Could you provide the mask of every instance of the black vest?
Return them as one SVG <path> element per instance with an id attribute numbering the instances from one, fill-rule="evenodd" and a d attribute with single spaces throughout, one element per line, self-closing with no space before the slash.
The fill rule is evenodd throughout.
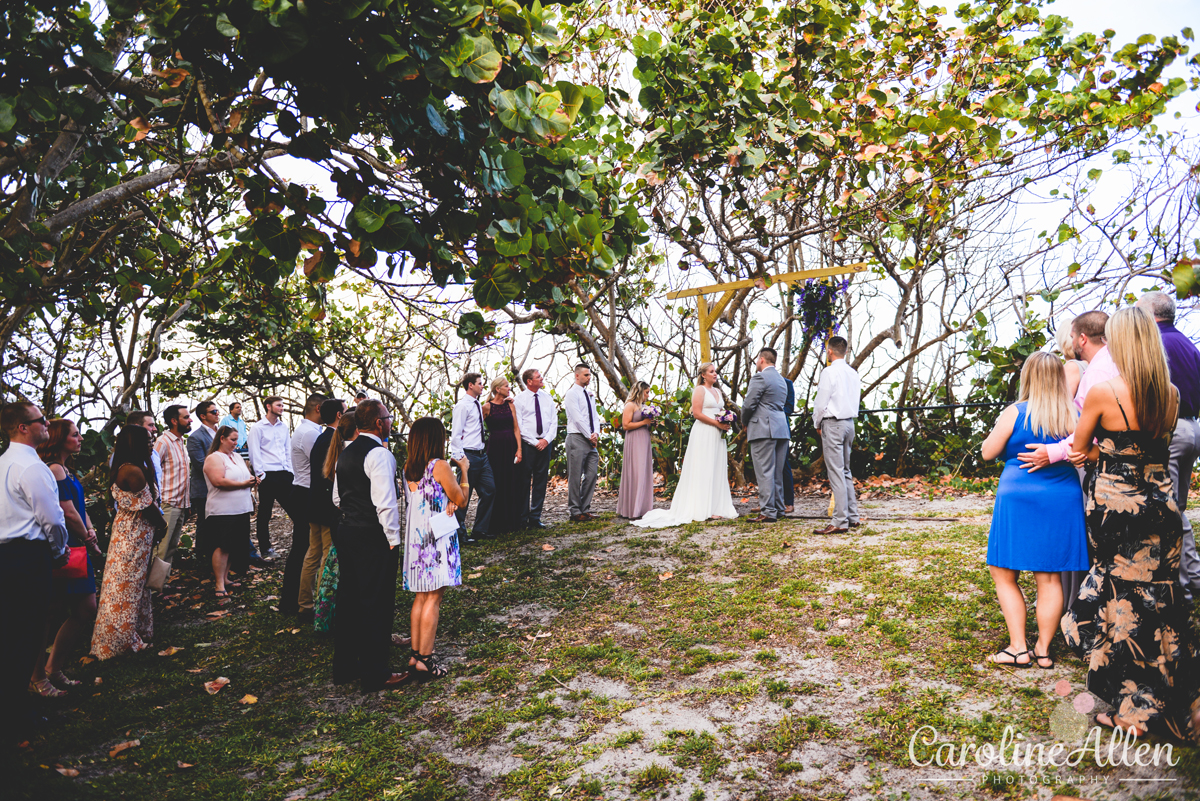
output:
<path id="1" fill-rule="evenodd" d="M 383 529 L 378 519 L 376 508 L 371 499 L 371 483 L 364 469 L 365 460 L 370 451 L 383 446 L 371 437 L 361 434 L 343 450 L 338 459 L 336 470 L 338 488 L 342 517 L 339 528 L 361 528 L 374 530 L 383 535 Z"/>

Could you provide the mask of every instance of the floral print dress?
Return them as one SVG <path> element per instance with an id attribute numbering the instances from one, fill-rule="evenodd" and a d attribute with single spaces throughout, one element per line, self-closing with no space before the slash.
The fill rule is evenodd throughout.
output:
<path id="1" fill-rule="evenodd" d="M 1100 458 L 1088 481 L 1086 509 L 1091 568 L 1073 605 L 1061 622 L 1066 641 L 1088 664 L 1087 688 L 1113 707 L 1121 719 L 1158 735 L 1192 741 L 1198 733 L 1189 731 L 1192 711 L 1200 705 L 1200 648 L 1191 630 L 1179 580 L 1182 528 L 1168 469 L 1168 437 L 1152 439 L 1144 432 L 1097 430 Z"/>
<path id="2" fill-rule="evenodd" d="M 404 589 L 413 592 L 429 592 L 444 587 L 461 585 L 462 575 L 457 533 L 453 533 L 439 540 L 435 539 L 431 522 L 432 514 L 445 514 L 448 499 L 442 486 L 433 476 L 433 470 L 439 460 L 431 460 L 415 489 L 410 489 L 408 480 L 402 481 L 406 495 L 406 523 L 404 563 Z"/>
<path id="3" fill-rule="evenodd" d="M 97 614 L 90 652 L 101 660 L 145 648 L 154 634 L 150 591 L 146 584 L 153 545 L 153 526 L 140 513 L 155 503 L 148 485 L 136 493 L 127 492 L 113 485 L 112 492 L 117 508 L 105 569 L 103 574 Z"/>

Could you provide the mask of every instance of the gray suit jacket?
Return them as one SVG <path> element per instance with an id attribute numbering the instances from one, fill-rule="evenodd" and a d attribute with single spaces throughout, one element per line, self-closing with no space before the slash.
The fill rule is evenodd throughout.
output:
<path id="1" fill-rule="evenodd" d="M 787 382 L 772 365 L 751 378 L 742 409 L 742 421 L 747 430 L 748 441 L 763 439 L 790 439 L 790 431 L 784 409 L 787 396 Z"/>
<path id="2" fill-rule="evenodd" d="M 206 426 L 202 425 L 197 430 L 189 433 L 186 444 L 190 465 L 190 490 L 189 495 L 191 499 L 207 499 L 207 486 L 203 472 L 203 465 L 213 440 L 213 435 Z"/>

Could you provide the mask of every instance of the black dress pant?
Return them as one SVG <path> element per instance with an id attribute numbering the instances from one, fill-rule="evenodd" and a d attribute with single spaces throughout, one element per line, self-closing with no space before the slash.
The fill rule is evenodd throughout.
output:
<path id="1" fill-rule="evenodd" d="M 545 449 L 540 451 L 528 442 L 522 444 L 522 460 L 518 467 L 520 485 L 519 489 L 524 509 L 518 528 L 526 528 L 540 523 L 543 510 L 549 476 L 549 468 L 552 456 L 553 444 L 549 443 Z"/>
<path id="2" fill-rule="evenodd" d="M 460 546 L 466 538 L 467 532 L 465 524 L 471 493 L 477 493 L 478 499 L 472 532 L 472 538 L 481 539 L 490 535 L 491 520 L 495 497 L 495 485 L 489 458 L 485 451 L 465 451 L 469 464 L 468 481 L 470 488 L 467 492 L 467 503 L 455 512 L 459 525 L 458 535 Z"/>
<path id="3" fill-rule="evenodd" d="M 51 599 L 51 561 L 49 544 L 45 540 L 34 541 L 21 539 L 0 544 L 0 632 L 0 748 L 8 748 L 29 729 L 37 714 L 33 702 L 35 697 L 28 692 L 30 676 L 42 647 Z"/>
<path id="4" fill-rule="evenodd" d="M 276 500 L 282 506 L 286 514 L 294 521 L 295 517 L 291 500 L 293 485 L 293 473 L 286 471 L 267 471 L 259 487 L 259 505 L 256 523 L 256 530 L 259 547 L 264 557 L 271 546 L 269 526 Z"/>
<path id="5" fill-rule="evenodd" d="M 298 600 L 301 575 L 310 540 L 310 514 L 311 492 L 309 488 L 293 484 L 290 496 L 292 508 L 289 512 L 293 523 L 292 540 L 284 571 L 279 610 L 282 614 L 296 614 L 299 610 Z"/>
<path id="6" fill-rule="evenodd" d="M 359 680 L 364 691 L 379 690 L 391 673 L 388 663 L 392 630 L 400 548 L 391 548 L 382 531 L 376 528 L 349 526 L 343 523 L 334 530 L 333 537 L 340 572 L 333 626 L 334 638 L 333 681 L 338 684 Z"/>

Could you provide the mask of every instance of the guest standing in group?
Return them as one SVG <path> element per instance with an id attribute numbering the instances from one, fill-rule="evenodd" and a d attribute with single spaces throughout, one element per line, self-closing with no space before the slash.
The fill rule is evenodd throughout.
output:
<path id="1" fill-rule="evenodd" d="M 593 397 L 587 390 L 591 380 L 591 371 L 587 366 L 580 364 L 574 369 L 574 383 L 563 397 L 567 418 L 567 434 L 566 445 L 568 468 L 568 502 L 570 519 L 575 522 L 586 522 L 594 519 L 590 509 L 598 474 L 598 443 L 600 424 Z"/>
<path id="2" fill-rule="evenodd" d="M 221 601 L 229 598 L 229 571 L 243 572 L 248 569 L 250 532 L 250 517 L 253 511 L 252 490 L 259 481 L 251 473 L 243 457 L 235 452 L 239 434 L 235 428 L 223 426 L 218 431 L 204 463 L 203 476 L 207 486 L 207 513 L 209 520 L 205 537 L 206 548 L 211 550 L 211 564 L 215 581 L 215 595 Z"/>
<path id="3" fill-rule="evenodd" d="M 313 622 L 315 616 L 314 601 L 316 587 L 332 544 L 332 532 L 337 522 L 338 511 L 332 500 L 332 477 L 326 478 L 324 468 L 338 423 L 346 409 L 345 401 L 338 399 L 328 399 L 318 409 L 323 429 L 314 442 L 309 455 L 309 512 L 310 538 L 301 573 L 298 599 L 299 615 L 303 622 Z"/>
<path id="4" fill-rule="evenodd" d="M 395 688 L 409 677 L 409 672 L 394 673 L 387 667 L 393 618 L 401 529 L 397 495 L 395 458 L 384 444 L 391 430 L 392 416 L 379 400 L 367 399 L 358 404 L 355 414 L 358 437 L 339 455 L 333 492 L 334 501 L 344 513 L 333 539 L 338 551 L 340 572 L 334 634 L 333 682 L 339 684 L 359 680 L 366 692 Z"/>
<path id="5" fill-rule="evenodd" d="M 1179 411 L 1170 442 L 1170 471 L 1177 506 L 1181 516 L 1182 529 L 1180 581 L 1186 598 L 1190 600 L 1200 595 L 1200 558 L 1198 554 L 1192 525 L 1186 513 L 1193 468 L 1200 453 L 1200 422 L 1196 419 L 1200 411 L 1200 352 L 1192 341 L 1174 326 L 1176 308 L 1174 299 L 1168 294 L 1156 291 L 1144 294 L 1136 304 L 1155 320 L 1163 341 L 1172 384 L 1179 390 Z"/>
<path id="6" fill-rule="evenodd" d="M 1196 740 L 1200 715 L 1200 651 L 1179 580 L 1182 526 L 1169 471 L 1169 440 L 1176 423 L 1179 395 L 1171 383 L 1161 336 L 1152 318 L 1139 307 L 1115 311 L 1106 326 L 1106 339 L 1119 375 L 1090 389 L 1074 437 L 1073 460 L 1098 462 L 1088 479 L 1086 511 L 1092 565 L 1073 607 L 1061 620 L 1066 641 L 1088 665 L 1087 690 L 1115 709 L 1113 715 L 1098 715 L 1096 722 L 1183 740 Z"/>
<path id="7" fill-rule="evenodd" d="M 37 455 L 36 447 L 49 439 L 48 423 L 38 406 L 28 402 L 11 402 L 0 407 L 0 426 L 9 440 L 9 446 L 0 457 L 0 610 L 0 711 L 0 740 L 7 747 L 43 721 L 27 694 L 28 681 L 44 641 L 52 590 L 51 569 L 67 563 L 68 533 L 53 474 Z"/>
<path id="8" fill-rule="evenodd" d="M 311 537 L 310 514 L 310 457 L 313 446 L 322 431 L 320 410 L 327 397 L 315 392 L 306 399 L 303 416 L 291 438 L 291 458 L 294 471 L 293 483 L 290 495 L 292 507 L 290 514 L 293 524 L 293 534 L 283 576 L 279 606 L 280 613 L 289 615 L 300 613 L 299 601 L 301 578 Z"/>
<path id="9" fill-rule="evenodd" d="M 1049 669 L 1055 664 L 1049 650 L 1064 608 L 1060 571 L 1080 571 L 1088 566 L 1083 500 L 1078 473 L 1070 463 L 1063 462 L 1037 472 L 1022 471 L 1018 457 L 1030 442 L 1055 443 L 1075 430 L 1077 412 L 1067 392 L 1065 371 L 1059 359 L 1046 352 L 1033 353 L 1022 367 L 1018 402 L 1004 409 L 981 449 L 985 461 L 1003 456 L 1005 463 L 996 494 L 986 559 L 1010 636 L 1008 646 L 988 659 L 992 664 Z M 1033 571 L 1037 592 L 1036 610 L 1039 637 L 1031 650 L 1026 647 L 1026 602 L 1018 583 L 1020 571 Z"/>
<path id="10" fill-rule="evenodd" d="M 1063 356 L 1068 397 L 1074 398 L 1083 375 L 1087 368 L 1087 362 L 1078 356 L 1074 346 L 1073 323 L 1069 325 L 1060 325 L 1056 332 L 1056 343 Z"/>
<path id="11" fill-rule="evenodd" d="M 158 493 L 150 457 L 151 450 L 148 433 L 141 427 L 125 426 L 115 441 L 110 479 L 117 510 L 106 561 L 90 653 L 102 660 L 145 648 L 153 635 L 153 620 L 150 593 L 147 580 L 156 533 L 166 536 L 167 522 L 156 503 Z"/>
<path id="12" fill-rule="evenodd" d="M 167 526 L 167 533 L 155 550 L 155 555 L 168 564 L 172 563 L 181 538 L 183 524 L 189 514 L 191 500 L 190 483 L 191 467 L 184 438 L 191 426 L 191 417 L 186 407 L 181 405 L 170 405 L 164 411 L 164 423 L 166 430 L 155 446 L 161 461 L 164 484 L 155 490 L 162 493 L 158 498 Z"/>
<path id="13" fill-rule="evenodd" d="M 186 442 L 190 465 L 190 504 L 195 521 L 196 541 L 195 545 L 196 553 L 208 554 L 212 547 L 202 543 L 205 531 L 206 498 L 208 493 L 204 470 L 205 461 L 216 437 L 219 410 L 213 401 L 203 401 L 195 408 L 194 413 L 200 423 L 196 430 L 190 433 Z"/>
<path id="14" fill-rule="evenodd" d="M 458 507 L 456 514 L 460 525 L 458 535 L 460 544 L 470 544 L 489 536 L 495 495 L 495 484 L 490 462 L 485 450 L 485 427 L 482 409 L 479 399 L 483 391 L 484 383 L 481 374 L 471 372 L 465 375 L 461 383 L 464 394 L 453 407 L 450 446 L 450 455 L 456 462 L 465 457 L 470 465 L 469 484 L 479 496 L 471 536 L 467 536 L 466 523 L 468 502 Z"/>
<path id="15" fill-rule="evenodd" d="M 134 425 L 142 427 L 148 432 L 152 446 L 151 458 L 156 479 L 156 486 L 162 487 L 164 479 L 161 461 L 158 451 L 153 449 L 156 442 L 158 432 L 156 422 L 152 414 L 147 411 L 133 410 L 127 415 L 124 425 L 129 427 Z M 111 467 L 111 456 L 110 454 L 109 466 Z"/>
<path id="16" fill-rule="evenodd" d="M 54 599 L 66 601 L 67 617 L 58 630 L 49 656 L 44 663 L 39 659 L 31 678 L 32 688 L 44 697 L 60 697 L 62 688 L 81 684 L 62 673 L 75 647 L 94 622 L 97 607 L 95 569 L 91 555 L 101 556 L 96 533 L 87 513 L 83 488 L 72 468 L 73 459 L 82 449 L 82 438 L 75 423 L 64 418 L 49 422 L 49 439 L 37 447 L 39 456 L 49 467 L 57 483 L 59 502 L 64 514 L 71 548 L 85 548 L 87 574 L 80 578 L 55 578 L 54 583 Z"/>
<path id="17" fill-rule="evenodd" d="M 235 428 L 238 432 L 238 442 L 236 451 L 244 456 L 248 456 L 248 434 L 247 427 L 242 415 L 243 406 L 240 402 L 234 401 L 229 405 L 227 414 L 218 422 L 218 427 L 229 426 Z"/>
<path id="18" fill-rule="evenodd" d="M 276 500 L 294 524 L 295 516 L 291 499 L 294 473 L 291 449 L 291 437 L 288 427 L 281 419 L 284 409 L 283 398 L 269 395 L 264 401 L 265 416 L 250 428 L 248 439 L 251 468 L 259 481 L 259 506 L 256 521 L 258 545 L 262 557 L 268 560 L 274 559 L 276 555 L 271 543 L 270 526 Z"/>
<path id="19" fill-rule="evenodd" d="M 822 450 L 835 508 L 833 520 L 827 527 L 813 531 L 817 534 L 838 534 L 859 526 L 859 518 L 854 480 L 851 471 L 851 457 L 855 431 L 855 420 L 859 411 L 861 391 L 859 376 L 846 360 L 848 341 L 842 337 L 834 336 L 829 339 L 827 345 L 828 366 L 822 371 L 814 404 L 813 424 L 822 441 Z"/>
<path id="20" fill-rule="evenodd" d="M 558 412 L 553 400 L 544 388 L 544 381 L 540 371 L 531 368 L 522 372 L 522 381 L 526 390 L 517 396 L 514 404 L 524 444 L 522 461 L 519 465 L 519 494 L 522 506 L 522 513 L 519 529 L 545 529 L 541 521 L 549 475 L 549 470 L 558 423 Z"/>
<path id="21" fill-rule="evenodd" d="M 644 417 L 643 410 L 652 387 L 644 381 L 637 381 L 629 393 L 622 412 L 622 427 L 624 434 L 622 469 L 618 497 L 617 515 L 631 519 L 640 518 L 653 508 L 654 494 L 653 448 L 650 429 L 656 420 Z"/>
<path id="22" fill-rule="evenodd" d="M 333 490 L 337 461 L 341 453 L 357 437 L 356 416 L 356 407 L 347 410 L 338 420 L 323 461 L 313 463 L 322 465 L 322 503 L 324 502 L 325 484 L 328 483 L 328 506 L 318 513 L 333 521 L 329 524 L 331 544 L 319 575 L 313 604 L 314 614 L 314 630 L 321 633 L 329 632 L 335 615 L 337 587 L 340 576 L 337 554 L 336 533 L 342 517 L 341 511 L 333 500 Z"/>
<path id="23" fill-rule="evenodd" d="M 454 507 L 467 503 L 468 483 L 459 483 L 445 457 L 445 429 L 441 421 L 429 416 L 415 421 L 409 433 L 407 456 L 403 475 L 406 499 L 404 574 L 404 589 L 415 593 L 411 614 L 412 650 L 409 667 L 415 678 L 426 679 L 445 676 L 448 670 L 436 660 L 434 646 L 444 588 L 461 585 L 462 575 L 457 534 L 449 520 L 441 527 L 433 525 L 435 515 L 449 516 Z M 461 478 L 469 474 L 469 463 L 465 458 L 456 460 Z"/>
<path id="24" fill-rule="evenodd" d="M 489 534 L 494 538 L 517 530 L 524 510 L 519 491 L 521 483 L 519 477 L 522 454 L 522 439 L 510 384 L 506 377 L 500 376 L 492 381 L 490 398 L 482 407 L 488 431 L 486 449 L 495 487 L 495 492 Z"/>
<path id="25" fill-rule="evenodd" d="M 1077 358 L 1081 358 L 1086 366 L 1081 369 L 1080 379 L 1073 396 L 1074 406 L 1082 412 L 1085 398 L 1092 387 L 1116 377 L 1118 371 L 1106 345 L 1105 329 L 1109 316 L 1104 311 L 1091 311 L 1077 316 L 1071 325 L 1070 348 Z M 1068 437 L 1060 442 L 1047 444 L 1032 442 L 1026 445 L 1027 451 L 1017 456 L 1022 466 L 1032 472 L 1067 460 L 1073 443 L 1073 437 Z M 1065 606 L 1069 610 L 1077 597 L 1081 585 L 1086 575 L 1086 571 L 1064 571 L 1060 577 L 1063 589 Z M 1087 485 L 1086 469 L 1082 482 Z"/>

